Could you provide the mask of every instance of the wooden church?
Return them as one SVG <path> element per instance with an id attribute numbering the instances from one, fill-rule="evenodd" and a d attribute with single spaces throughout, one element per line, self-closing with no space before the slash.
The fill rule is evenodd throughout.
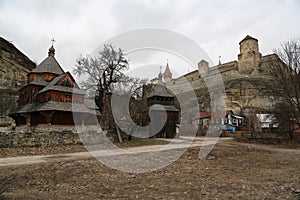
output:
<path id="1" fill-rule="evenodd" d="M 155 137 L 164 138 L 174 138 L 176 134 L 176 126 L 179 122 L 179 111 L 180 110 L 175 107 L 175 96 L 166 88 L 165 84 L 162 79 L 163 75 L 159 73 L 157 81 L 154 85 L 152 90 L 147 97 L 147 106 L 150 107 L 150 115 L 152 115 L 155 123 L 151 123 L 152 125 L 150 132 L 157 132 L 155 136 Z M 158 122 L 162 122 L 165 121 L 165 123 L 162 129 L 158 129 L 158 127 L 154 127 L 161 123 Z M 166 113 L 166 118 L 164 117 L 164 113 Z"/>
<path id="2" fill-rule="evenodd" d="M 19 90 L 19 107 L 9 115 L 15 120 L 17 126 L 23 125 L 34 126 L 39 124 L 58 125 L 72 125 L 76 124 L 95 125 L 98 123 L 100 115 L 99 110 L 93 100 L 84 98 L 85 94 L 79 87 L 70 73 L 63 70 L 55 58 L 55 50 L 52 44 L 48 53 L 48 57 L 45 59 L 34 69 L 27 75 L 27 84 Z"/>

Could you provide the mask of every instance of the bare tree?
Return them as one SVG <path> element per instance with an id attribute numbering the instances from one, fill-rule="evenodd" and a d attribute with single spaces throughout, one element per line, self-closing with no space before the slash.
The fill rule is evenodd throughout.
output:
<path id="1" fill-rule="evenodd" d="M 276 49 L 275 52 L 283 62 L 273 62 L 270 68 L 270 73 L 272 81 L 272 86 L 268 89 L 273 95 L 278 97 L 278 102 L 274 109 L 274 113 L 278 119 L 281 131 L 286 131 L 289 135 L 291 139 L 293 135 L 293 127 L 294 123 L 298 121 L 300 114 L 300 43 L 294 40 L 282 44 L 280 49 Z"/>
<path id="2" fill-rule="evenodd" d="M 137 78 L 128 77 L 124 74 L 129 67 L 128 61 L 125 55 L 121 49 L 116 49 L 113 45 L 109 44 L 104 46 L 103 50 L 98 53 L 95 57 L 88 56 L 84 57 L 80 56 L 80 57 L 77 61 L 76 67 L 73 72 L 79 76 L 85 76 L 87 79 L 81 83 L 82 88 L 89 91 L 89 93 L 95 96 L 96 103 L 100 109 L 102 116 L 100 122 L 101 127 L 107 130 L 117 130 L 115 124 L 110 106 L 110 99 L 112 92 L 119 91 L 117 92 L 121 93 L 121 91 L 131 92 L 136 91 L 136 88 L 138 88 L 147 80 L 141 80 Z M 139 93 L 132 95 L 138 97 Z M 119 141 L 121 141 L 119 136 L 118 134 Z"/>

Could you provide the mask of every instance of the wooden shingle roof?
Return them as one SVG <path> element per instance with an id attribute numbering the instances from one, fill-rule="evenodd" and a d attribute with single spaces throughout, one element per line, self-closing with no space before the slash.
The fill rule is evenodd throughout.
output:
<path id="1" fill-rule="evenodd" d="M 71 112 L 86 113 L 90 113 L 90 110 L 83 104 L 74 103 L 70 102 L 63 102 L 53 101 L 50 101 L 42 103 L 36 102 L 37 103 L 28 104 L 21 106 L 20 106 L 13 112 L 11 114 L 18 114 L 34 112 L 41 111 L 62 111 Z"/>
<path id="2" fill-rule="evenodd" d="M 66 73 L 64 73 L 60 75 L 53 79 L 46 87 L 41 90 L 38 94 L 40 94 L 44 92 L 52 90 L 52 91 L 56 91 L 72 93 L 79 94 L 84 94 L 86 93 L 78 88 L 74 87 L 70 87 L 58 85 L 56 85 L 58 81 L 66 75 Z"/>
<path id="3" fill-rule="evenodd" d="M 164 84 L 159 82 L 159 83 L 154 86 L 153 91 L 149 94 L 147 98 L 154 97 L 154 96 L 167 97 L 174 97 L 174 95 L 173 95 L 169 92 Z"/>
<path id="4" fill-rule="evenodd" d="M 26 85 L 34 85 L 45 86 L 49 83 L 43 79 L 42 78 L 38 76 L 38 77 L 31 82 Z"/>
<path id="5" fill-rule="evenodd" d="M 31 73 L 50 73 L 54 74 L 59 75 L 65 72 L 63 70 L 55 58 L 54 55 L 55 49 L 54 51 L 53 45 L 49 50 L 49 54 L 47 58 L 42 61 L 35 69 L 30 72 Z"/>

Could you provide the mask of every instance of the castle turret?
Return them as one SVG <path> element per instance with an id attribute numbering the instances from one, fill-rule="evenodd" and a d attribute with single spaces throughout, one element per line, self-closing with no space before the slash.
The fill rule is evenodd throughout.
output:
<path id="1" fill-rule="evenodd" d="M 164 81 L 167 83 L 172 81 L 172 74 L 169 67 L 168 63 L 167 63 L 165 71 L 163 75 L 164 77 Z"/>
<path id="2" fill-rule="evenodd" d="M 238 56 L 238 68 L 241 74 L 242 73 L 250 73 L 256 68 L 257 68 L 261 58 L 261 54 L 259 51 L 258 40 L 248 35 L 239 43 L 240 47 L 240 53 Z"/>
<path id="3" fill-rule="evenodd" d="M 200 76 L 205 75 L 208 73 L 209 67 L 209 63 L 207 61 L 203 60 L 201 60 L 198 64 L 198 71 Z"/>

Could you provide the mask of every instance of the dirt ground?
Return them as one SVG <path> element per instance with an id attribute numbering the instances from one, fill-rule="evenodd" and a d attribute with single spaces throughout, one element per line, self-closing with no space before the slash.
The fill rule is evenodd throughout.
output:
<path id="1" fill-rule="evenodd" d="M 53 146 L 47 146 L 27 147 L 5 148 L 0 148 L 0 158 L 10 157 L 21 156 L 42 155 L 58 154 L 65 153 L 81 152 L 85 152 L 88 150 L 82 145 L 79 144 L 75 145 Z M 152 145 L 163 145 L 168 144 L 168 142 L 160 140 L 150 139 L 136 139 L 129 141 L 124 141 L 123 143 L 115 144 L 118 146 L 122 148 L 131 147 L 143 146 Z"/>
<path id="2" fill-rule="evenodd" d="M 0 191 L 4 190 L 3 199 L 300 199 L 300 176 L 300 150 L 275 149 L 259 145 L 226 142 L 216 145 L 206 158 L 201 160 L 198 157 L 199 147 L 190 149 L 179 159 L 170 165 L 160 170 L 143 174 L 125 173 L 109 168 L 93 158 L 70 160 L 59 159 L 46 163 L 0 167 Z"/>

